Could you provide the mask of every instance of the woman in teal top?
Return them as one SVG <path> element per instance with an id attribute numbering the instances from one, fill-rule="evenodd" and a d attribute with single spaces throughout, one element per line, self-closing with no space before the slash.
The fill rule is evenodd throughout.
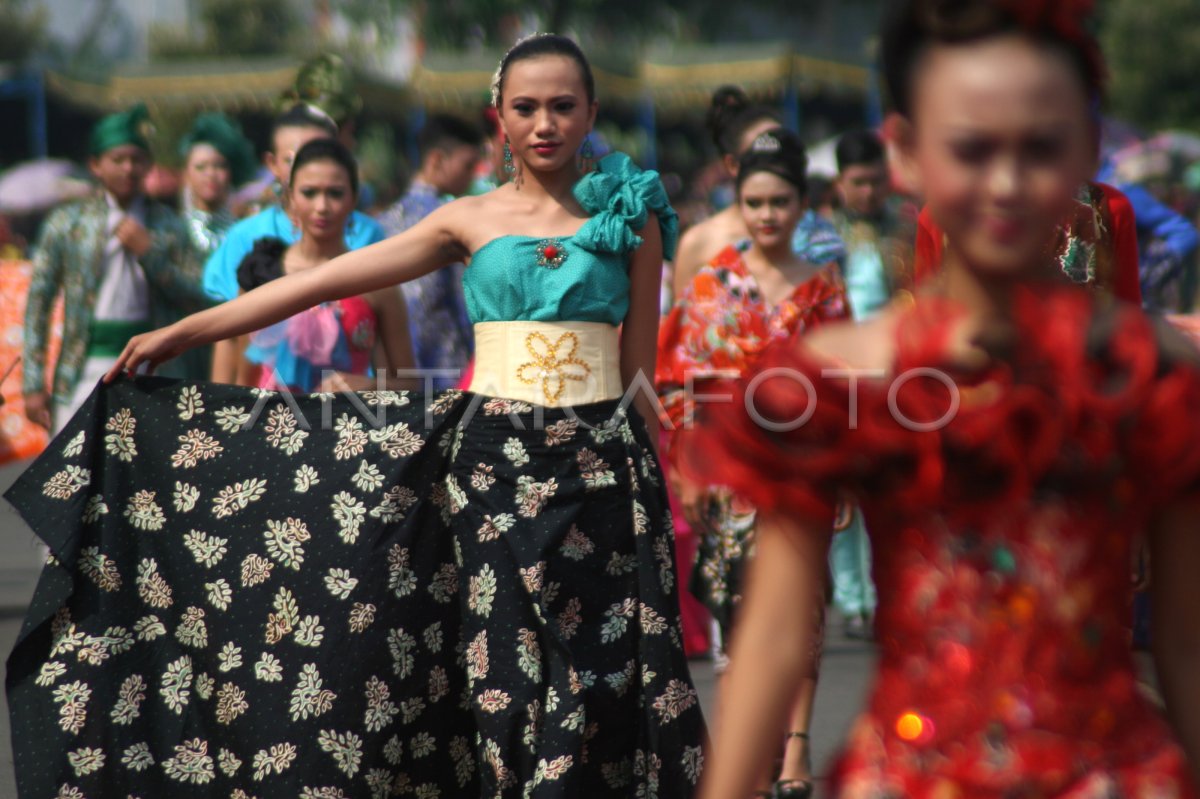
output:
<path id="1" fill-rule="evenodd" d="M 263 287 L 130 342 L 110 378 L 201 344 L 262 328 L 310 306 L 394 284 L 457 261 L 466 263 L 466 295 L 476 326 L 478 359 L 471 391 L 424 395 L 381 391 L 300 396 L 144 377 L 102 387 L 8 496 L 55 553 L 9 665 L 18 776 L 23 796 L 491 797 L 691 797 L 701 772 L 703 723 L 681 646 L 670 518 L 654 447 L 644 425 L 651 408 L 661 264 L 675 246 L 676 220 L 658 178 L 614 154 L 581 177 L 576 155 L 596 115 L 591 72 L 576 45 L 559 36 L 540 36 L 520 42 L 502 61 L 494 89 L 514 179 L 492 193 L 448 203 L 405 233 Z"/>

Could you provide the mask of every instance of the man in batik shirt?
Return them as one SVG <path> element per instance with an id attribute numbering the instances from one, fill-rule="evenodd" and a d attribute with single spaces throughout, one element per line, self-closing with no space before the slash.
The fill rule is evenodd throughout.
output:
<path id="1" fill-rule="evenodd" d="M 415 363 L 419 369 L 439 370 L 427 384 L 438 390 L 456 386 L 460 380 L 459 373 L 467 366 L 473 351 L 473 331 L 466 309 L 462 285 L 464 265 L 455 264 L 403 284 L 402 289 L 407 301 Z M 467 193 L 482 155 L 483 132 L 467 122 L 451 115 L 435 115 L 428 120 L 420 135 L 421 166 L 405 195 L 378 218 L 389 236 L 404 232 L 449 200 Z"/>
<path id="2" fill-rule="evenodd" d="M 23 345 L 23 386 L 26 416 L 41 426 L 57 431 L 90 394 L 97 381 L 107 372 L 131 336 L 168 324 L 182 315 L 200 310 L 209 303 L 201 288 L 201 266 L 189 245 L 183 221 L 167 207 L 144 196 L 144 181 L 153 163 L 146 135 L 147 111 L 141 104 L 131 110 L 103 118 L 91 133 L 89 168 L 101 187 L 94 196 L 56 209 L 45 222 L 33 259 L 33 273 L 27 301 Z M 61 293 L 66 307 L 61 351 L 49 386 L 46 379 L 50 318 L 54 302 Z M 158 373 L 176 377 L 201 378 L 206 375 L 186 373 L 184 361 L 164 363 Z"/>

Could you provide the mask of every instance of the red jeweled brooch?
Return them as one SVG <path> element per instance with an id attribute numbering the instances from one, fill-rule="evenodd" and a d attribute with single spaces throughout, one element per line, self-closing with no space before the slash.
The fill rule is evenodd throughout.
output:
<path id="1" fill-rule="evenodd" d="M 556 239 L 549 239 L 540 241 L 537 247 L 538 265 L 544 267 L 551 269 L 557 269 L 566 261 L 568 254 L 560 241 Z"/>

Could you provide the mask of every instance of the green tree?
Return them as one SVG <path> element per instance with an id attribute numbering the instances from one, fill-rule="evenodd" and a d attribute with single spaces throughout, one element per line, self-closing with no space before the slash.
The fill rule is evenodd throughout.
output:
<path id="1" fill-rule="evenodd" d="M 44 44 L 46 17 L 44 9 L 32 9 L 29 0 L 0 0 L 0 61 L 21 64 Z"/>
<path id="2" fill-rule="evenodd" d="M 161 59 L 232 56 L 258 56 L 283 54 L 295 49 L 299 25 L 290 0 L 200 0 L 198 8 L 199 26 L 195 32 L 166 28 L 157 29 L 151 34 L 150 49 L 152 56 Z"/>
<path id="3" fill-rule="evenodd" d="M 675 37 L 681 29 L 693 29 L 705 33 L 725 31 L 731 22 L 750 9 L 795 16 L 817 7 L 832 6 L 831 0 L 743 0 L 739 4 L 727 0 L 542 0 L 325 0 L 333 7 L 352 19 L 378 19 L 380 11 L 413 13 L 427 41 L 438 47 L 459 48 L 477 43 L 489 46 L 511 45 L 511 30 L 524 28 L 533 19 L 539 29 L 549 31 L 576 31 L 591 41 L 625 43 L 633 47 L 659 36 Z"/>
<path id="4" fill-rule="evenodd" d="M 1101 39 L 1107 56 L 1111 82 L 1111 103 L 1113 112 L 1119 117 L 1149 129 L 1176 127 L 1200 129 L 1200 105 L 1197 101 L 1197 81 L 1200 76 L 1200 4 L 1194 0 L 1109 0 L 1102 21 Z"/>

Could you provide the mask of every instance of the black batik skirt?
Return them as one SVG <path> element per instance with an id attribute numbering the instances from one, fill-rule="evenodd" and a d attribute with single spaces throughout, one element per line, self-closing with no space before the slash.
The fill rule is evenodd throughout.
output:
<path id="1" fill-rule="evenodd" d="M 22 798 L 196 797 L 332 799 L 366 797 L 691 797 L 702 766 L 703 723 L 680 643 L 671 525 L 661 474 L 641 421 L 614 401 L 560 410 L 452 391 L 434 396 L 388 392 L 296 396 L 221 385 L 144 378 L 103 385 L 6 495 L 52 551 L 7 670 L 17 777 Z"/>

